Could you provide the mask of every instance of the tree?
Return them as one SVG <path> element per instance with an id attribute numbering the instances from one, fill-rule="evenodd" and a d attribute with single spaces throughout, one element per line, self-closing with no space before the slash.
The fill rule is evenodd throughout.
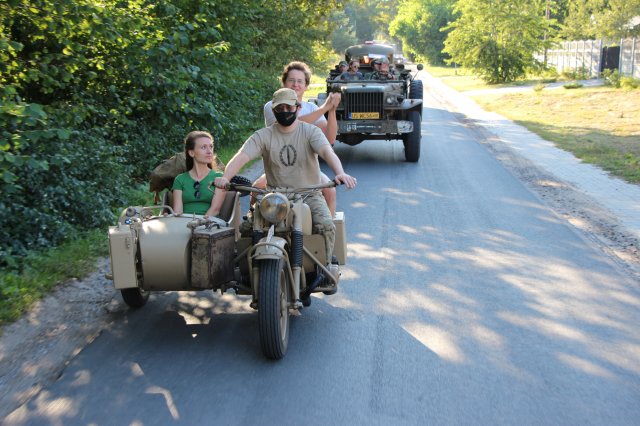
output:
<path id="1" fill-rule="evenodd" d="M 337 10 L 329 18 L 332 27 L 334 28 L 331 37 L 331 42 L 332 50 L 341 56 L 348 47 L 358 43 L 355 32 L 347 14 L 346 14 L 344 10 Z"/>
<path id="2" fill-rule="evenodd" d="M 640 19 L 640 0 L 601 0 L 606 6 L 600 8 L 594 15 L 596 38 L 610 38 L 617 39 L 638 36 L 640 35 L 640 22 L 637 21 Z"/>
<path id="3" fill-rule="evenodd" d="M 451 30 L 445 41 L 444 52 L 449 54 L 451 58 L 448 62 L 454 62 L 474 70 L 488 83 L 496 83 L 513 81 L 523 76 L 528 68 L 537 65 L 534 54 L 543 50 L 548 43 L 544 35 L 552 33 L 554 20 L 545 18 L 546 0 L 459 0 L 453 10 L 461 16 L 444 29 Z"/>
<path id="4" fill-rule="evenodd" d="M 576 40 L 600 38 L 608 38 L 616 40 L 621 38 L 632 37 L 640 35 L 640 23 L 636 21 L 640 18 L 640 0 L 570 0 L 567 9 L 567 15 L 560 32 L 561 37 L 566 40 Z"/>
<path id="5" fill-rule="evenodd" d="M 567 16 L 562 25 L 561 24 L 560 35 L 564 40 L 585 40 L 595 38 L 596 31 L 594 15 L 602 5 L 602 0 L 571 0 L 568 4 Z"/>
<path id="6" fill-rule="evenodd" d="M 405 0 L 399 6 L 397 15 L 389 27 L 390 34 L 402 40 L 404 54 L 413 54 L 420 60 L 424 60 L 432 64 L 442 64 L 449 57 L 443 51 L 447 32 L 442 29 L 454 20 L 453 5 L 456 0 Z"/>

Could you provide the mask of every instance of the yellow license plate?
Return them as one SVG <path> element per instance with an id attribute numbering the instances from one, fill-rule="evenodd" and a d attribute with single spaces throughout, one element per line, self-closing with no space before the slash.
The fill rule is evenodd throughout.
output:
<path id="1" fill-rule="evenodd" d="M 354 112 L 352 113 L 351 114 L 351 119 L 379 119 L 379 112 L 360 112 L 358 113 Z"/>

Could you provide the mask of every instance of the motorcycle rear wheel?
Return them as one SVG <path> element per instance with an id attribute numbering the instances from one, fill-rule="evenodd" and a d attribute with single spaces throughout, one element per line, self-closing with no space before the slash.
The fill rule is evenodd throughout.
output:
<path id="1" fill-rule="evenodd" d="M 260 262 L 258 305 L 260 342 L 263 354 L 270 359 L 281 359 L 287 353 L 289 334 L 289 287 L 283 260 L 267 259 Z"/>

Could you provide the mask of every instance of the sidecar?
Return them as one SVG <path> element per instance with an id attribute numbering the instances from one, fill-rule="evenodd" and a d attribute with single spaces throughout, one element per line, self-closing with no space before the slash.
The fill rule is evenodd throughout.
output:
<path id="1" fill-rule="evenodd" d="M 219 289 L 225 291 L 234 279 L 235 243 L 239 236 L 240 212 L 239 193 L 232 191 L 228 192 L 219 217 L 207 222 L 209 226 L 199 226 L 203 221 L 202 216 L 190 215 L 175 216 L 171 208 L 170 192 L 166 194 L 162 204 L 155 206 L 132 206 L 123 211 L 116 226 L 109 227 L 109 244 L 112 272 L 109 277 L 113 280 L 115 288 L 120 290 L 125 303 L 132 307 L 140 307 L 145 304 L 151 291 L 169 291 Z"/>
<path id="2" fill-rule="evenodd" d="M 232 288 L 237 294 L 250 295 L 254 293 L 250 282 L 249 261 L 246 254 L 252 243 L 252 238 L 241 237 L 239 229 L 241 221 L 240 192 L 228 191 L 219 217 L 206 220 L 196 215 L 174 215 L 171 209 L 170 193 L 166 194 L 161 204 L 152 206 L 132 206 L 122 211 L 116 226 L 110 226 L 108 232 L 111 263 L 111 272 L 108 276 L 120 292 L 126 304 L 135 308 L 142 307 L 147 301 L 151 291 L 172 291 L 219 290 L 223 293 Z M 346 264 L 346 230 L 343 212 L 337 212 L 334 221 L 337 229 L 334 253 L 339 265 Z M 311 224 L 306 225 L 305 244 L 314 255 L 324 262 L 322 237 L 311 233 Z M 305 270 L 313 271 L 313 260 L 305 256 Z M 327 292 L 328 288 L 320 286 L 313 292 Z"/>

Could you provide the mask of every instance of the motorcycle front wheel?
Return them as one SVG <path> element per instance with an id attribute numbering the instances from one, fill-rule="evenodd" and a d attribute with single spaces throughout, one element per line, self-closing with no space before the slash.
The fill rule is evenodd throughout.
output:
<path id="1" fill-rule="evenodd" d="M 259 330 L 261 346 L 264 355 L 271 359 L 281 359 L 287 353 L 289 333 L 289 311 L 288 307 L 289 295 L 289 286 L 287 280 L 284 261 L 280 259 L 267 259 L 260 262 L 258 305 L 259 321 Z"/>

